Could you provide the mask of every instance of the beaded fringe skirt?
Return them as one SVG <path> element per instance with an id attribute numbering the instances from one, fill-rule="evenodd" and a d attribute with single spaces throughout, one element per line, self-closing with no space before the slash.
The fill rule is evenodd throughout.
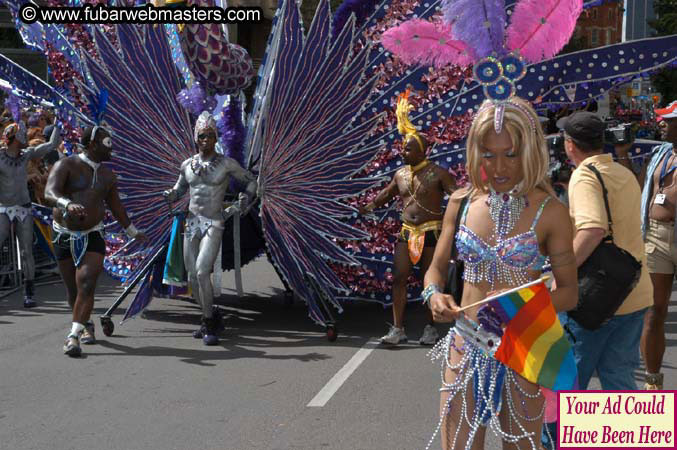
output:
<path id="1" fill-rule="evenodd" d="M 504 442 L 519 443 L 521 447 L 527 447 L 527 442 L 533 450 L 540 449 L 540 426 L 537 433 L 526 429 L 523 424 L 542 421 L 545 408 L 545 401 L 540 411 L 528 413 L 526 403 L 530 399 L 532 404 L 537 399 L 543 399 L 540 390 L 532 394 L 525 391 L 520 384 L 514 371 L 492 357 L 471 342 L 465 341 L 460 349 L 456 346 L 457 331 L 454 327 L 429 353 L 433 361 L 441 361 L 441 392 L 448 392 L 448 399 L 442 408 L 439 421 L 433 435 L 429 441 L 426 450 L 430 449 L 443 426 L 446 427 L 446 443 L 442 446 L 447 449 L 470 449 L 481 427 L 488 427 Z M 457 374 L 455 380 L 447 382 L 444 375 L 448 369 Z M 503 416 L 508 415 L 508 429 L 503 429 L 499 418 L 503 410 Z M 451 351 L 458 352 L 459 361 L 453 365 L 450 361 Z M 449 416 L 455 419 L 445 421 Z"/>

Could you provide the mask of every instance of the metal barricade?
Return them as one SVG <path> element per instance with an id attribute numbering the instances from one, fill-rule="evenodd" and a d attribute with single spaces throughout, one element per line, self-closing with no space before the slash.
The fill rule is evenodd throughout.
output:
<path id="1" fill-rule="evenodd" d="M 5 297 L 17 291 L 21 286 L 21 275 L 19 271 L 19 263 L 17 240 L 12 226 L 9 237 L 4 243 L 0 243 L 0 298 Z"/>
<path id="2" fill-rule="evenodd" d="M 38 230 L 35 229 L 33 249 L 33 253 L 35 264 L 35 277 L 36 285 L 43 285 L 57 283 L 61 282 L 61 279 L 57 264 L 52 255 L 44 250 L 42 246 L 38 245 L 37 240 L 37 236 Z"/>

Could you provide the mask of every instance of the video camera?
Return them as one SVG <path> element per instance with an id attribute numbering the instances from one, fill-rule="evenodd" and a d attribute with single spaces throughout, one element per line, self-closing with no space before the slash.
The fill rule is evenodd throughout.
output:
<path id="1" fill-rule="evenodd" d="M 614 145 L 632 143 L 634 140 L 633 136 L 632 123 L 624 123 L 618 124 L 611 122 L 607 128 L 604 133 L 605 142 Z"/>
<path id="2" fill-rule="evenodd" d="M 546 136 L 546 141 L 550 157 L 550 169 L 549 171 L 552 184 L 555 185 L 558 183 L 568 183 L 573 170 L 568 161 L 564 146 L 564 138 L 562 134 L 555 134 L 553 135 Z"/>

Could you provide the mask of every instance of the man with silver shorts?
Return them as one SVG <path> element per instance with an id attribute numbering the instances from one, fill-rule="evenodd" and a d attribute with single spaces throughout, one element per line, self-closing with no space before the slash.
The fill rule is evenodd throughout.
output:
<path id="1" fill-rule="evenodd" d="M 202 327 L 192 334 L 197 338 L 202 338 L 205 345 L 215 345 L 219 342 L 217 335 L 219 326 L 213 312 L 213 288 L 211 280 L 211 273 L 221 246 L 225 220 L 233 206 L 224 212 L 223 203 L 224 196 L 232 180 L 237 180 L 247 187 L 245 192 L 239 194 L 239 203 L 237 207 L 243 214 L 256 194 L 257 183 L 253 175 L 244 169 L 233 159 L 222 155 L 216 152 L 217 130 L 214 118 L 205 111 L 199 117 L 195 127 L 194 136 L 199 152 L 182 163 L 178 180 L 173 188 L 163 193 L 170 203 L 175 201 L 190 190 L 189 213 L 186 219 L 183 248 L 185 265 L 194 298 L 202 309 Z"/>

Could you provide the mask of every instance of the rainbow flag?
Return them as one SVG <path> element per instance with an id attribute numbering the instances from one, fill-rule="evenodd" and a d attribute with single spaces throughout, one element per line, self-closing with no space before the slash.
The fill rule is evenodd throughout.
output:
<path id="1" fill-rule="evenodd" d="M 528 380 L 552 390 L 570 390 L 578 388 L 577 370 L 571 346 L 558 319 L 550 297 L 548 287 L 542 282 L 530 283 L 521 288 L 508 292 L 489 302 L 493 309 L 506 325 L 501 343 L 494 356 L 498 360 L 514 370 Z"/>

